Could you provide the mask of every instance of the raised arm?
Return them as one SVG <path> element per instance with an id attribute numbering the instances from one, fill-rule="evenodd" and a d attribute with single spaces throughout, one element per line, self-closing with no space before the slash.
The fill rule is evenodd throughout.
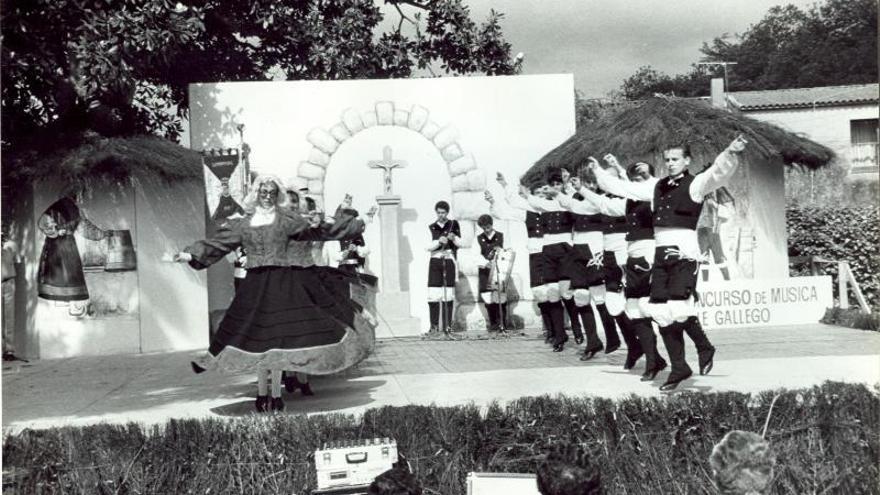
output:
<path id="1" fill-rule="evenodd" d="M 624 181 L 614 176 L 600 167 L 596 167 L 594 170 L 599 187 L 603 190 L 611 194 L 624 198 L 639 201 L 650 201 L 653 199 L 654 189 L 658 180 L 653 178 L 640 182 L 636 182 Z"/>
<path id="2" fill-rule="evenodd" d="M 187 247 L 182 252 L 177 255 L 177 259 L 181 261 L 187 261 L 191 267 L 198 270 L 207 268 L 222 259 L 229 253 L 240 247 L 242 238 L 240 228 L 243 220 L 238 220 L 233 222 L 229 222 L 218 228 L 214 236 L 209 239 L 198 241 Z"/>
<path id="3" fill-rule="evenodd" d="M 312 226 L 300 215 L 292 212 L 276 213 L 285 215 L 282 219 L 282 227 L 290 238 L 299 241 L 322 241 L 352 239 L 363 233 L 364 229 L 364 222 L 347 211 L 343 210 L 335 215 L 334 222 L 322 222 L 316 226 Z"/>
<path id="4" fill-rule="evenodd" d="M 705 171 L 695 176 L 690 186 L 689 192 L 692 200 L 695 202 L 702 202 L 706 195 L 727 184 L 739 165 L 741 158 L 741 153 L 744 149 L 747 142 L 742 136 L 738 136 L 724 151 L 717 156 L 712 165 Z"/>
<path id="5" fill-rule="evenodd" d="M 621 197 L 610 197 L 595 193 L 584 186 L 579 193 L 585 198 L 585 202 L 591 202 L 599 211 L 599 213 L 613 217 L 624 216 L 626 212 L 626 199 Z"/>
<path id="6" fill-rule="evenodd" d="M 573 197 L 564 195 L 560 195 L 558 199 L 559 204 L 565 209 L 579 215 L 592 215 L 600 213 L 599 207 L 591 201 L 573 199 Z"/>

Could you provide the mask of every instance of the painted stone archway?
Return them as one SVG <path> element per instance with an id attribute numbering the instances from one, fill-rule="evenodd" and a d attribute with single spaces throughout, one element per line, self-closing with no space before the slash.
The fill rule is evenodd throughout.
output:
<path id="1" fill-rule="evenodd" d="M 462 231 L 462 249 L 459 253 L 459 269 L 465 277 L 460 278 L 457 289 L 458 308 L 456 319 L 461 323 L 479 320 L 479 315 L 474 313 L 475 308 L 476 282 L 479 254 L 473 247 L 477 230 L 476 221 L 481 214 L 488 213 L 488 205 L 483 197 L 487 181 L 485 171 L 478 166 L 472 154 L 466 154 L 459 143 L 459 132 L 453 125 L 442 126 L 431 119 L 428 109 L 419 105 L 403 106 L 390 101 L 377 101 L 371 110 L 361 111 L 355 108 L 349 108 L 342 112 L 340 120 L 328 129 L 320 128 L 312 129 L 307 135 L 307 140 L 312 146 L 307 159 L 299 163 L 297 170 L 297 181 L 308 186 L 311 195 L 319 205 L 324 206 L 324 182 L 327 170 L 333 156 L 342 144 L 364 130 L 377 126 L 393 126 L 416 133 L 431 143 L 446 163 L 451 182 L 452 195 L 451 202 L 453 217 L 459 221 Z"/>

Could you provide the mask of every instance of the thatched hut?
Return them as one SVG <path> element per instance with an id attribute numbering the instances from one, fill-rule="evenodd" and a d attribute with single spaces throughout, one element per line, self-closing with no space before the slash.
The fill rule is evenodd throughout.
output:
<path id="1" fill-rule="evenodd" d="M 5 343 L 18 357 L 45 358 L 203 348 L 208 340 L 208 316 L 205 275 L 167 261 L 165 254 L 205 235 L 205 204 L 201 155 L 167 140 L 150 136 L 107 138 L 89 134 L 81 139 L 40 147 L 25 148 L 3 157 L 3 228 L 5 238 L 16 243 L 17 251 L 14 303 L 3 305 L 14 314 L 12 329 L 5 329 Z"/>
<path id="2" fill-rule="evenodd" d="M 736 217 L 733 222 L 730 244 L 744 277 L 751 278 L 757 273 L 764 277 L 786 277 L 788 272 L 784 207 L 784 165 L 814 169 L 825 166 L 834 159 L 834 153 L 826 147 L 770 124 L 713 107 L 706 101 L 655 97 L 634 104 L 618 112 L 605 115 L 582 126 L 577 133 L 541 158 L 523 176 L 522 183 L 528 186 L 540 183 L 549 168 L 562 167 L 573 172 L 591 156 L 601 160 L 606 153 L 613 153 L 624 165 L 637 161 L 646 161 L 654 164 L 659 175 L 665 175 L 661 152 L 672 143 L 689 143 L 693 154 L 691 173 L 698 173 L 708 164 L 739 134 L 743 134 L 749 142 L 745 155 L 745 166 L 740 167 L 728 188 L 736 200 Z"/>

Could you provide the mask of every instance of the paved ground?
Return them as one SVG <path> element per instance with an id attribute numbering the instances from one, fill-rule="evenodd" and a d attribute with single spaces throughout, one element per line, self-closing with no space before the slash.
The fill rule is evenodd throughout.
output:
<path id="1" fill-rule="evenodd" d="M 494 400 L 504 402 L 523 396 L 564 393 L 617 397 L 631 395 L 658 396 L 664 373 L 653 383 L 639 382 L 643 361 L 631 373 L 621 369 L 625 353 L 621 351 L 582 364 L 578 359 L 579 349 L 572 345 L 562 353 L 553 353 L 535 334 L 495 340 L 434 341 L 407 339 L 378 341 L 375 354 L 358 367 L 338 376 L 313 379 L 314 397 L 285 394 L 288 414 L 336 412 L 358 413 L 368 408 L 386 405 L 488 403 Z M 84 358 L 4 363 L 2 377 L 2 423 L 4 432 L 64 425 L 84 425 L 104 421 L 118 423 L 133 421 L 149 424 L 164 423 L 168 418 L 237 416 L 251 413 L 256 379 L 250 375 L 192 374 L 188 361 L 195 353 L 181 352 L 143 355 Z M 708 334 L 717 348 L 716 364 L 711 376 L 693 378 L 682 385 L 682 390 L 751 392 L 782 387 L 807 387 L 829 380 L 880 384 L 880 334 L 823 325 L 812 326 L 713 331 Z M 688 356 L 695 362 L 695 350 L 689 347 Z"/>

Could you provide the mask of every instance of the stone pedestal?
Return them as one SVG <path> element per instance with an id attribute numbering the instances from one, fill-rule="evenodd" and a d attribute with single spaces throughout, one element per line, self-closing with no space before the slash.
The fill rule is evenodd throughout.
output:
<path id="1" fill-rule="evenodd" d="M 382 273 L 379 280 L 380 290 L 377 296 L 376 305 L 379 316 L 379 325 L 376 330 L 377 338 L 408 336 L 419 335 L 421 331 L 421 323 L 419 319 L 411 316 L 410 309 L 410 292 L 401 291 L 399 246 L 400 232 L 399 214 L 401 199 L 399 195 L 381 195 L 376 198 L 379 205 L 379 212 L 381 239 Z"/>

